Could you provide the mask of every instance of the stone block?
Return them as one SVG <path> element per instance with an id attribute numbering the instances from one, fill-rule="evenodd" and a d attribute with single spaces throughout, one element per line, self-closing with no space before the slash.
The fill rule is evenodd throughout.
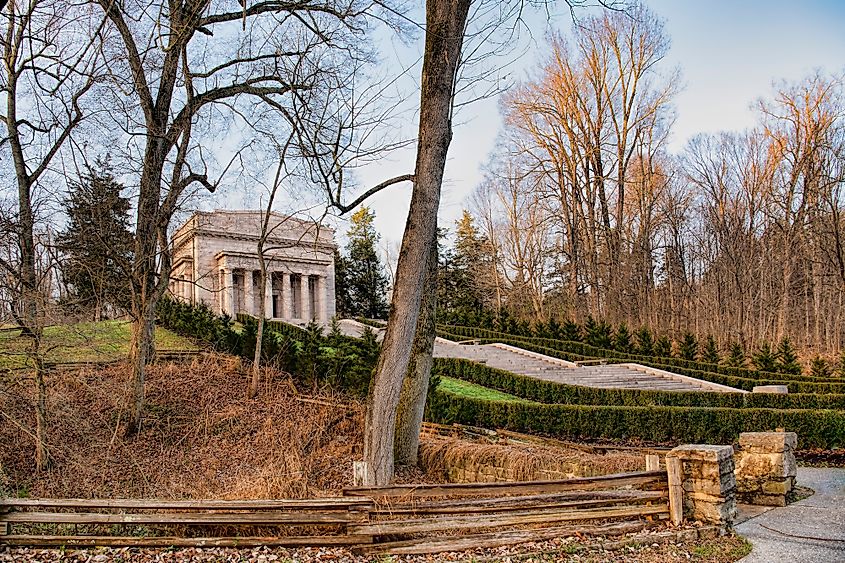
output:
<path id="1" fill-rule="evenodd" d="M 689 506 L 685 504 L 685 508 L 688 508 L 688 515 L 693 519 L 710 523 L 730 525 L 735 519 L 737 515 L 736 503 L 734 498 L 725 502 L 715 504 L 707 502 L 692 501 Z"/>
<path id="2" fill-rule="evenodd" d="M 735 490 L 736 486 L 733 473 L 723 475 L 720 479 L 684 479 L 682 485 L 684 492 L 690 492 L 701 493 L 714 496 L 725 496 L 726 494 Z"/>
<path id="3" fill-rule="evenodd" d="M 733 452 L 733 447 L 728 445 L 681 445 L 671 450 L 666 457 L 676 457 L 684 461 L 690 461 L 694 460 L 715 462 L 717 463 L 726 461 L 732 458 Z"/>
<path id="4" fill-rule="evenodd" d="M 736 468 L 735 470 L 737 481 L 752 480 L 771 477 L 775 478 L 788 477 L 794 477 L 797 473 L 797 464 L 793 452 L 771 453 L 757 453 L 743 450 L 737 454 Z"/>
<path id="5" fill-rule="evenodd" d="M 791 490 L 792 486 L 791 480 L 789 478 L 781 480 L 773 480 L 767 481 L 762 484 L 762 492 L 769 495 L 786 495 Z"/>
<path id="6" fill-rule="evenodd" d="M 794 432 L 747 432 L 739 434 L 739 442 L 740 448 L 744 451 L 767 453 L 778 453 L 788 451 L 794 451 L 797 447 L 797 434 Z"/>
<path id="7" fill-rule="evenodd" d="M 751 389 L 753 393 L 759 393 L 782 394 L 788 394 L 788 387 L 785 385 L 765 385 L 763 386 L 755 386 Z"/>

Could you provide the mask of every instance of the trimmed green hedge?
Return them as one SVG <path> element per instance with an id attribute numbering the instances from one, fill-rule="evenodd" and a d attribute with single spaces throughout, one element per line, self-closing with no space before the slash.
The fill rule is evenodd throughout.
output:
<path id="1" fill-rule="evenodd" d="M 710 382 L 750 391 L 756 386 L 765 385 L 787 385 L 790 393 L 811 394 L 825 394 L 830 393 L 845 394 L 845 382 L 809 382 L 784 379 L 762 379 L 746 378 L 687 368 L 676 365 L 667 365 L 654 361 L 640 360 L 636 363 Z M 565 360 L 574 361 L 594 360 L 598 358 L 560 351 L 537 345 L 529 341 L 503 338 L 476 338 L 481 343 L 502 343 Z M 438 330 L 438 335 L 444 338 L 460 340 L 464 336 Z M 631 360 L 616 358 L 608 358 L 608 363 L 623 363 Z"/>
<path id="2" fill-rule="evenodd" d="M 498 428 L 575 440 L 588 438 L 627 439 L 638 439 L 656 442 L 726 444 L 735 442 L 741 432 L 771 430 L 781 427 L 798 433 L 800 447 L 830 449 L 845 446 L 845 412 L 830 410 L 788 410 L 650 406 L 646 407 L 540 404 L 527 402 L 493 401 L 463 397 L 446 391 L 438 390 L 429 395 L 426 411 L 427 420 L 445 424 L 458 423 L 490 428 Z"/>
<path id="3" fill-rule="evenodd" d="M 506 339 L 514 341 L 525 342 L 573 355 L 592 358 L 604 358 L 641 363 L 658 363 L 675 367 L 708 372 L 734 377 L 772 381 L 831 383 L 842 382 L 841 378 L 833 377 L 816 377 L 809 375 L 799 375 L 762 371 L 746 368 L 740 368 L 710 363 L 686 360 L 681 358 L 656 356 L 645 356 L 638 354 L 621 352 L 616 350 L 596 347 L 585 343 L 536 337 L 519 336 L 476 327 L 448 326 L 439 325 L 438 329 L 460 338 Z"/>
<path id="4" fill-rule="evenodd" d="M 597 388 L 565 384 L 521 375 L 463 359 L 435 358 L 433 372 L 441 376 L 447 376 L 467 381 L 529 400 L 550 404 L 596 405 L 613 406 L 676 406 L 732 408 L 827 409 L 845 410 L 845 394 L 784 394 L 697 392 L 688 392 Z"/>

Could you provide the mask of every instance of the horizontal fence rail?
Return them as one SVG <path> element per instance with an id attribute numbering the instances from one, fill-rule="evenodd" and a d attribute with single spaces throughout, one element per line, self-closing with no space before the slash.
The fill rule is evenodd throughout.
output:
<path id="1" fill-rule="evenodd" d="M 384 487 L 360 487 L 345 489 L 342 497 L 295 500 L 24 499 L 0 499 L 0 545 L 20 546 L 211 547 L 300 546 L 349 546 L 357 553 L 429 553 L 513 544 L 575 534 L 616 535 L 638 530 L 670 517 L 669 488 L 666 471 L 655 470 L 552 481 L 399 485 Z"/>

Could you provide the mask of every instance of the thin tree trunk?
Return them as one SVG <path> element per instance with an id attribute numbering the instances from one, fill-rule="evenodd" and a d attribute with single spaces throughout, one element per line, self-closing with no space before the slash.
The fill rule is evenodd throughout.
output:
<path id="1" fill-rule="evenodd" d="M 45 368 L 42 354 L 40 348 L 40 335 L 33 338 L 32 343 L 32 355 L 35 365 L 36 391 L 37 398 L 36 411 L 36 469 L 40 471 L 48 470 L 50 463 L 49 453 L 47 445 L 47 389 L 45 379 Z"/>
<path id="2" fill-rule="evenodd" d="M 407 371 L 421 303 L 430 247 L 435 236 L 442 180 L 451 134 L 451 115 L 455 76 L 461 49 L 470 0 L 429 0 L 426 5 L 426 41 L 421 86 L 420 124 L 414 185 L 408 217 L 397 267 L 397 282 L 393 293 L 391 310 L 383 347 L 369 393 L 366 418 L 364 446 L 364 481 L 366 485 L 385 485 L 393 478 L 393 452 L 397 406 L 404 376 Z"/>
<path id="3" fill-rule="evenodd" d="M 437 263 L 438 257 L 436 241 L 432 241 L 422 301 L 407 374 L 403 382 L 397 412 L 396 434 L 394 444 L 394 453 L 397 465 L 417 466 L 420 434 L 433 362 L 433 352 L 436 334 Z"/>
<path id="4" fill-rule="evenodd" d="M 248 391 L 248 397 L 253 398 L 257 397 L 260 381 L 261 357 L 262 353 L 263 337 L 267 306 L 266 299 L 267 280 L 266 263 L 263 253 L 263 241 L 259 244 L 258 253 L 261 280 L 260 284 L 259 309 L 257 323 L 255 350 L 252 369 L 252 375 Z M 251 279 L 249 283 L 253 283 Z"/>

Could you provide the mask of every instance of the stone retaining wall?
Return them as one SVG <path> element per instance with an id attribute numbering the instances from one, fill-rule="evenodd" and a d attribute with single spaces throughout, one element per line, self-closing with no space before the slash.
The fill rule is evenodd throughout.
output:
<path id="1" fill-rule="evenodd" d="M 675 448 L 667 454 L 667 460 L 674 457 L 680 461 L 681 469 L 680 479 L 683 491 L 683 518 L 702 521 L 725 526 L 731 526 L 737 515 L 736 502 L 736 484 L 734 473 L 733 446 L 707 445 L 684 445 Z"/>
<path id="2" fill-rule="evenodd" d="M 426 472 L 455 483 L 488 482 L 500 482 L 567 479 L 578 477 L 590 477 L 628 471 L 635 471 L 644 469 L 644 457 L 639 454 L 629 453 L 619 454 L 611 453 L 600 455 L 547 447 L 519 445 L 480 444 L 460 439 L 430 438 L 421 441 L 419 452 L 420 467 Z"/>
<path id="3" fill-rule="evenodd" d="M 738 498 L 742 502 L 755 505 L 786 506 L 786 496 L 794 487 L 797 468 L 794 452 L 797 445 L 797 434 L 793 432 L 750 432 L 740 434 L 739 441 L 740 449 L 736 454 L 736 481 Z"/>

